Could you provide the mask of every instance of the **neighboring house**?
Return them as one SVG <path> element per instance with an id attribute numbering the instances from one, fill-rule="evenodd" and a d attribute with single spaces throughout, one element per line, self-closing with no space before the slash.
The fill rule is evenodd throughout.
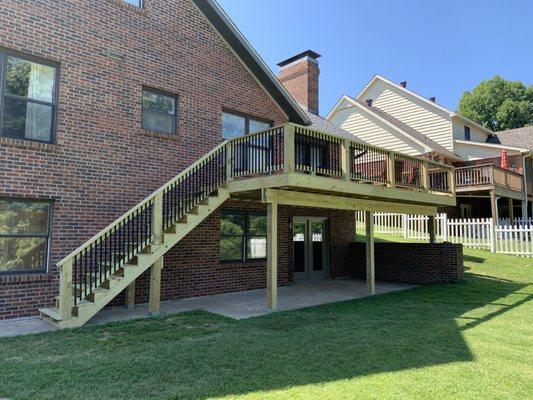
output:
<path id="1" fill-rule="evenodd" d="M 395 83 L 376 74 L 355 98 L 343 96 L 328 115 L 326 119 L 370 144 L 413 155 L 422 155 L 432 160 L 437 160 L 459 167 L 456 172 L 457 207 L 445 210 L 453 217 L 485 217 L 506 218 L 525 217 L 532 214 L 531 208 L 533 192 L 532 156 L 529 129 L 502 134 L 505 140 L 498 141 L 495 133 L 466 118 L 438 104 L 434 97 L 427 99 L 407 89 L 407 82 Z M 509 160 L 509 169 L 500 168 L 502 153 L 505 149 Z M 519 135 L 521 140 L 510 139 L 513 134 Z"/>
<path id="2" fill-rule="evenodd" d="M 150 313 L 157 314 L 161 300 L 267 288 L 269 308 L 277 309 L 277 287 L 302 278 L 344 277 L 354 274 L 350 250 L 355 233 L 354 210 L 396 212 L 404 209 L 431 216 L 439 207 L 455 205 L 454 190 L 444 182 L 452 177 L 452 168 L 441 166 L 444 180 L 437 184 L 413 175 L 408 187 L 395 186 L 393 159 L 402 159 L 402 155 L 360 143 L 349 134 L 299 107 L 214 0 L 93 0 L 44 0 L 36 2 L 20 1 L 0 2 L 0 261 L 0 319 L 40 314 L 61 327 L 81 326 L 105 306 L 150 302 Z M 373 256 L 367 256 L 369 290 L 374 291 Z M 410 158 L 404 162 L 425 166 L 423 160 Z M 411 250 L 413 261 L 426 250 Z M 307 93 L 318 97 L 318 87 L 312 87 Z M 372 235 L 368 235 L 368 245 L 372 248 Z"/>

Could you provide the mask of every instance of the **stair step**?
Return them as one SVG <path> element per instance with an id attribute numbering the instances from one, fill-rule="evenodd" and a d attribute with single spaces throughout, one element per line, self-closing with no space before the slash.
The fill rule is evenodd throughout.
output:
<path id="1" fill-rule="evenodd" d="M 51 322 L 56 322 L 61 321 L 61 317 L 60 313 L 59 308 L 42 308 L 38 310 L 40 314 L 40 315 L 46 319 Z"/>

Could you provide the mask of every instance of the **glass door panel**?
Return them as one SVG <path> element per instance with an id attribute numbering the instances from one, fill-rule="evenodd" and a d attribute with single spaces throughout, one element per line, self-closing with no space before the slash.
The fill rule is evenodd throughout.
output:
<path id="1" fill-rule="evenodd" d="M 293 225 L 293 251 L 294 271 L 295 275 L 298 274 L 304 274 L 306 271 L 306 250 L 305 252 L 306 244 L 305 238 L 306 234 L 306 222 L 295 222 Z"/>
<path id="2" fill-rule="evenodd" d="M 311 222 L 312 248 L 312 257 L 313 271 L 324 271 L 324 230 L 325 222 Z"/>

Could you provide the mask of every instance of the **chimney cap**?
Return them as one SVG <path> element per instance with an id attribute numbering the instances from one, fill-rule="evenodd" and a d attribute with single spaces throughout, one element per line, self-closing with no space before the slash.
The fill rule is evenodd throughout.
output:
<path id="1" fill-rule="evenodd" d="M 407 81 L 402 81 L 401 83 L 400 81 L 400 86 L 404 88 L 408 87 L 407 86 Z"/>
<path id="2" fill-rule="evenodd" d="M 283 67 L 296 61 L 305 57 L 315 60 L 321 57 L 321 55 L 311 50 L 307 50 L 305 51 L 297 54 L 277 64 L 279 67 Z"/>

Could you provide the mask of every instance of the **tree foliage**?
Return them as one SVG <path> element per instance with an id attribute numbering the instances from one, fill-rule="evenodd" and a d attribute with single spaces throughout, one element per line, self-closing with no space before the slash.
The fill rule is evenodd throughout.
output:
<path id="1" fill-rule="evenodd" d="M 508 81 L 499 76 L 494 76 L 492 79 L 484 80 L 470 92 L 468 91 L 464 93 L 459 103 L 458 113 L 464 116 L 471 119 L 493 131 L 498 131 L 517 128 L 527 125 L 533 124 L 533 85 L 526 87 L 521 81 Z"/>

